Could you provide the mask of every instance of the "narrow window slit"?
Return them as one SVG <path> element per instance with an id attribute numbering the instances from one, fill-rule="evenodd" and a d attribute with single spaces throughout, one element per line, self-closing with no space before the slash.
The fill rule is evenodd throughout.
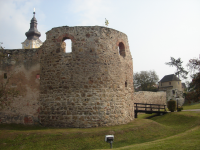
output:
<path id="1" fill-rule="evenodd" d="M 127 87 L 127 81 L 125 81 L 125 87 Z"/>
<path id="2" fill-rule="evenodd" d="M 7 73 L 4 73 L 4 79 L 7 79 Z"/>

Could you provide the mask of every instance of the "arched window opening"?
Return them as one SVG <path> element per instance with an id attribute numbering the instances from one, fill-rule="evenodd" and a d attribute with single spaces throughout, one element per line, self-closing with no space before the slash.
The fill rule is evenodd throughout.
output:
<path id="1" fill-rule="evenodd" d="M 119 53 L 121 56 L 125 57 L 125 47 L 123 43 L 121 42 L 120 42 L 118 47 Z"/>
<path id="2" fill-rule="evenodd" d="M 64 39 L 61 45 L 61 48 L 63 52 L 68 53 L 72 52 L 72 43 L 71 39 Z"/>

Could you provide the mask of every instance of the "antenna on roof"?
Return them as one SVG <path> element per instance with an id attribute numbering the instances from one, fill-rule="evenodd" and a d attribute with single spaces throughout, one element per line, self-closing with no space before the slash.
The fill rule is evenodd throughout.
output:
<path id="1" fill-rule="evenodd" d="M 34 12 L 33 13 L 35 18 L 35 7 L 34 9 Z"/>

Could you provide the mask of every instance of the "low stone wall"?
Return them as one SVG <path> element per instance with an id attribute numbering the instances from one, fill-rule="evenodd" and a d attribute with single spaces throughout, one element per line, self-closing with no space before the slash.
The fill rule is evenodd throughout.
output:
<path id="1" fill-rule="evenodd" d="M 144 103 L 153 104 L 157 104 L 166 105 L 166 92 L 154 92 L 144 91 L 140 91 L 138 92 L 134 92 L 134 103 Z"/>
<path id="2" fill-rule="evenodd" d="M 178 101 L 178 105 L 181 106 L 184 104 L 185 100 L 184 98 L 177 98 L 176 100 Z"/>
<path id="3" fill-rule="evenodd" d="M 12 123 L 21 124 L 27 124 L 31 125 L 35 124 L 39 124 L 37 116 L 35 119 L 31 114 L 31 116 L 29 115 L 16 115 L 16 114 L 14 115 L 2 113 L 0 113 L 0 123 L 4 123 L 8 124 Z"/>
<path id="4" fill-rule="evenodd" d="M 166 105 L 166 92 L 155 92 L 141 91 L 139 92 L 134 92 L 133 96 L 134 98 L 134 103 L 142 103 L 155 104 L 159 104 Z M 0 123 L 12 123 L 29 124 L 39 124 L 37 114 L 33 115 L 14 114 L 9 114 L 4 112 L 0 112 Z"/>

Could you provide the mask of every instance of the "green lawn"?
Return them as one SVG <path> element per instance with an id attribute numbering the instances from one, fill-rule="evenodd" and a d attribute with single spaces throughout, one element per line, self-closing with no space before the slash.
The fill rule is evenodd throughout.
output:
<path id="1" fill-rule="evenodd" d="M 116 150 L 118 149 L 123 150 L 158 150 L 156 149 L 163 150 L 175 150 L 179 149 L 190 150 L 199 150 L 200 148 L 199 141 L 200 143 L 200 127 L 196 127 L 183 133 L 181 133 L 177 135 L 166 138 L 165 139 L 157 140 L 151 142 L 147 142 L 145 143 L 132 145 L 121 148 L 117 148 Z"/>
<path id="2" fill-rule="evenodd" d="M 74 128 L 47 128 L 39 126 L 28 126 L 12 124 L 11 125 L 1 124 L 0 127 L 0 149 L 14 150 L 18 149 L 39 150 L 52 150 L 76 150 L 105 149 L 109 149 L 109 143 L 106 143 L 104 140 L 105 135 L 110 134 L 114 134 L 115 137 L 113 145 L 113 149 L 132 149 L 136 150 L 145 149 L 186 149 L 191 150 L 196 149 L 200 149 L 200 112 L 174 112 L 161 116 L 157 116 L 150 119 L 143 119 L 150 116 L 149 114 L 139 114 L 138 118 L 129 124 L 116 126 L 107 127 L 91 128 L 84 129 Z"/>
<path id="3" fill-rule="evenodd" d="M 183 106 L 183 110 L 194 109 L 200 109 L 200 103 L 196 104 Z"/>

